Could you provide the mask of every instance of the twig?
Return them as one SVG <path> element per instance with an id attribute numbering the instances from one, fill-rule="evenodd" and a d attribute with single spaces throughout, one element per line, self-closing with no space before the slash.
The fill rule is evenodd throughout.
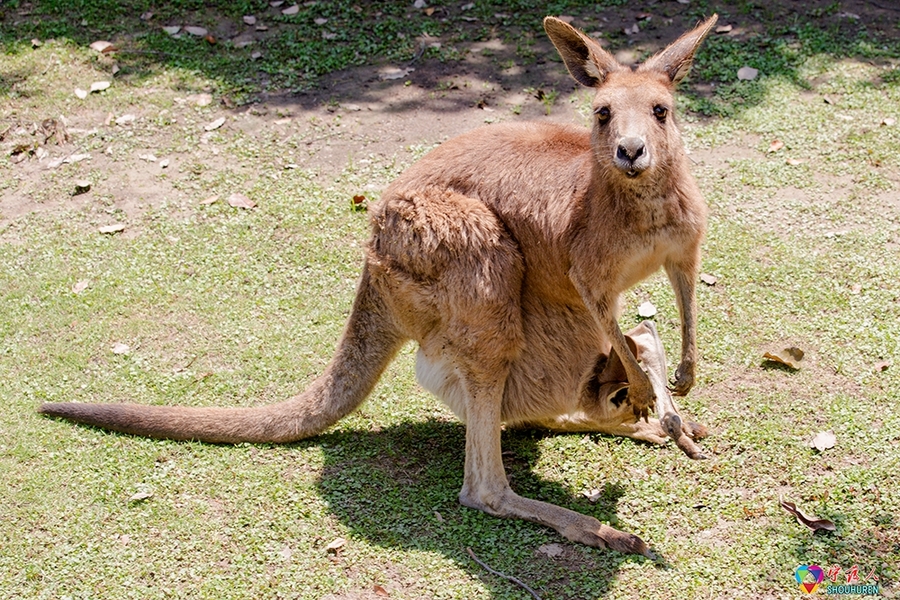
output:
<path id="1" fill-rule="evenodd" d="M 515 577 L 509 576 L 493 569 L 478 558 L 471 549 L 467 547 L 466 549 L 471 558 L 478 564 L 490 573 L 497 576 L 504 578 L 518 585 L 527 591 L 537 600 L 542 600 L 538 594 L 527 585 Z"/>

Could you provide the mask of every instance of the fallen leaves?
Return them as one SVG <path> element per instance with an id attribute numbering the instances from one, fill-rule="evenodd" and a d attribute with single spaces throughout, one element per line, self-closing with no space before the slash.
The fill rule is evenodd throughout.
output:
<path id="1" fill-rule="evenodd" d="M 390 595 L 386 589 L 382 585 L 375 584 L 373 587 L 373 591 L 376 596 L 383 597 L 390 597 Z"/>
<path id="2" fill-rule="evenodd" d="M 537 552 L 546 556 L 550 558 L 557 558 L 563 555 L 564 551 L 564 547 L 561 544 L 555 543 L 541 545 L 537 550 Z"/>
<path id="3" fill-rule="evenodd" d="M 801 512 L 793 502 L 780 500 L 780 506 L 786 511 L 794 516 L 800 524 L 804 525 L 814 531 L 820 530 L 835 531 L 836 527 L 832 521 L 825 519 L 819 519 L 814 517 L 810 517 Z"/>
<path id="4" fill-rule="evenodd" d="M 784 142 L 778 139 L 774 139 L 771 143 L 768 150 L 768 153 L 774 153 L 784 148 L 785 145 Z"/>
<path id="5" fill-rule="evenodd" d="M 129 502 L 140 502 L 148 499 L 152 497 L 154 493 L 149 489 L 143 487 L 140 489 L 129 498 Z"/>
<path id="6" fill-rule="evenodd" d="M 722 25 L 716 26 L 715 33 L 720 34 L 725 34 L 729 33 L 733 30 L 733 26 L 729 24 L 726 24 Z"/>
<path id="7" fill-rule="evenodd" d="M 288 16 L 298 14 L 300 9 L 299 5 L 295 4 L 281 11 L 282 15 Z"/>
<path id="8" fill-rule="evenodd" d="M 118 355 L 123 355 L 128 353 L 131 348 L 126 344 L 120 342 L 114 344 L 111 349 L 111 353 Z"/>
<path id="9" fill-rule="evenodd" d="M 108 225 L 99 228 L 98 231 L 103 234 L 114 234 L 125 230 L 126 226 L 120 223 Z"/>
<path id="10" fill-rule="evenodd" d="M 650 318 L 654 317 L 657 313 L 657 308 L 651 302 L 647 301 L 638 306 L 638 315 L 643 318 Z"/>
<path id="11" fill-rule="evenodd" d="M 255 207 L 257 204 L 244 194 L 238 193 L 233 193 L 228 197 L 227 202 L 230 206 L 236 208 L 251 209 Z"/>
<path id="12" fill-rule="evenodd" d="M 223 126 L 226 121 L 225 117 L 221 117 L 211 122 L 204 127 L 204 130 L 208 132 L 216 130 Z"/>
<path id="13" fill-rule="evenodd" d="M 718 282 L 718 278 L 714 275 L 706 273 L 701 273 L 699 277 L 700 281 L 705 284 L 709 286 L 714 286 Z"/>
<path id="14" fill-rule="evenodd" d="M 74 190 L 73 195 L 78 195 L 86 193 L 90 190 L 92 186 L 92 182 L 89 180 L 82 179 L 74 181 Z"/>
<path id="15" fill-rule="evenodd" d="M 748 66 L 744 66 L 738 70 L 737 75 L 739 80 L 746 81 L 751 81 L 757 78 L 759 70 Z"/>
<path id="16" fill-rule="evenodd" d="M 331 542 L 326 546 L 326 553 L 336 554 L 346 545 L 347 541 L 343 538 L 338 537 Z"/>
<path id="17" fill-rule="evenodd" d="M 90 281 L 85 279 L 86 280 L 80 280 L 73 285 L 71 289 L 72 293 L 76 294 L 76 295 L 81 293 L 87 289 L 90 285 Z"/>
<path id="18" fill-rule="evenodd" d="M 601 490 L 597 489 L 586 490 L 581 494 L 586 497 L 591 503 L 596 503 L 602 498 L 603 494 Z"/>
<path id="19" fill-rule="evenodd" d="M 407 76 L 411 72 L 416 69 L 410 67 L 404 68 L 388 67 L 381 70 L 379 77 L 383 80 L 392 80 L 401 79 Z"/>
<path id="20" fill-rule="evenodd" d="M 98 40 L 90 44 L 90 48 L 95 51 L 99 53 L 103 54 L 116 51 L 115 46 L 111 42 Z"/>
<path id="21" fill-rule="evenodd" d="M 810 446 L 821 452 L 834 447 L 836 443 L 836 437 L 833 431 L 824 431 L 816 434 L 816 435 L 810 442 Z"/>
<path id="22" fill-rule="evenodd" d="M 365 212 L 367 209 L 367 198 L 363 195 L 353 195 L 351 203 L 351 210 L 354 212 Z"/>
<path id="23" fill-rule="evenodd" d="M 763 358 L 769 361 L 787 366 L 792 369 L 797 370 L 801 368 L 806 353 L 801 349 L 795 346 L 791 346 L 776 351 L 764 353 Z"/>

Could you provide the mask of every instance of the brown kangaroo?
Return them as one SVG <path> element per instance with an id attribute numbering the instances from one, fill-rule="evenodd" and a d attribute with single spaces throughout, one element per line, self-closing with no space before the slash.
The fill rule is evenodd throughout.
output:
<path id="1" fill-rule="evenodd" d="M 501 427 L 533 425 L 564 431 L 598 431 L 661 443 L 671 436 L 692 459 L 703 456 L 692 440 L 704 436 L 704 427 L 682 422 L 666 384 L 665 358 L 654 326 L 646 322 L 625 336 L 617 324 L 620 294 L 663 266 L 673 286 L 682 320 L 682 350 L 673 391 L 682 396 L 693 386 L 695 367 L 695 289 L 707 206 L 692 176 L 673 114 L 675 85 L 687 74 L 696 50 L 716 22 L 715 15 L 633 70 L 620 64 L 595 41 L 559 19 L 547 17 L 543 25 L 574 79 L 595 90 L 592 130 L 547 123 L 514 123 L 483 127 L 442 144 L 404 172 L 371 208 L 372 235 L 352 311 L 331 363 L 307 389 L 287 402 L 254 408 L 206 408 L 70 403 L 42 405 L 40 413 L 136 435 L 214 442 L 288 442 L 317 435 L 361 404 L 405 340 L 418 342 L 416 379 L 446 403 L 466 425 L 466 452 L 461 503 L 497 516 L 523 518 L 554 528 L 570 540 L 626 552 L 650 554 L 645 542 L 574 511 L 516 495 L 510 488 L 501 458 Z M 652 406 L 662 420 L 647 418 Z"/>

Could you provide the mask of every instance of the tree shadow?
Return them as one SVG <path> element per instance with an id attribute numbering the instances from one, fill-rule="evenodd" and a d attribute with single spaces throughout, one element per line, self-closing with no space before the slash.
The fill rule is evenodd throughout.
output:
<path id="1" fill-rule="evenodd" d="M 114 62 L 120 70 L 116 77 L 139 84 L 163 67 L 199 73 L 217 83 L 217 92 L 240 102 L 264 102 L 321 107 L 335 101 L 366 103 L 389 97 L 408 84 L 433 92 L 442 112 L 470 110 L 486 100 L 463 93 L 450 93 L 448 79 L 465 73 L 506 90 L 570 83 L 540 25 L 544 14 L 568 13 L 575 25 L 600 38 L 605 47 L 627 62 L 635 62 L 662 48 L 705 16 L 718 12 L 722 24 L 735 26 L 730 31 L 712 35 L 698 55 L 691 81 L 684 87 L 687 109 L 709 116 L 730 116 L 759 104 L 769 91 L 763 79 L 775 75 L 803 88 L 811 85 L 801 73 L 803 62 L 811 56 L 848 57 L 900 56 L 900 44 L 892 28 L 900 14 L 900 8 L 864 0 L 793 2 L 766 0 L 727 2 L 704 0 L 686 5 L 678 3 L 623 3 L 619 0 L 589 0 L 548 4 L 528 0 L 479 2 L 464 11 L 457 2 L 429 2 L 432 12 L 412 9 L 411 4 L 377 0 L 366 3 L 300 3 L 296 14 L 286 15 L 266 2 L 183 2 L 160 5 L 150 12 L 142 2 L 105 0 L 72 4 L 55 0 L 6 2 L 10 9 L 0 12 L 0 45 L 6 52 L 31 51 L 31 40 L 54 37 L 84 47 L 99 39 L 110 39 L 119 50 L 114 55 L 93 57 L 97 68 L 110 70 Z M 163 26 L 204 26 L 209 38 L 181 32 L 172 37 Z M 736 71 L 745 65 L 760 69 L 760 80 L 737 81 Z M 388 65 L 401 67 L 402 77 L 382 80 L 376 67 Z M 399 103 L 391 111 L 413 111 L 420 105 Z M 243 22 L 243 16 L 253 16 L 254 24 Z M 638 32 L 624 31 L 637 22 Z"/>
<path id="2" fill-rule="evenodd" d="M 460 505 L 457 497 L 462 484 L 466 428 L 458 423 L 433 420 L 392 426 L 376 432 L 354 431 L 325 434 L 315 439 L 324 452 L 324 467 L 317 486 L 334 515 L 349 529 L 352 535 L 386 548 L 437 552 L 456 562 L 463 570 L 480 579 L 495 594 L 509 594 L 515 585 L 486 571 L 469 557 L 465 549 L 471 548 L 480 559 L 497 571 L 520 578 L 537 592 L 552 597 L 584 598 L 606 595 L 623 562 L 645 562 L 645 558 L 571 544 L 549 528 L 519 520 L 498 519 Z M 615 524 L 617 502 L 625 491 L 617 483 L 607 484 L 596 504 L 575 496 L 558 483 L 539 478 L 531 469 L 540 453 L 538 442 L 544 435 L 530 431 L 508 431 L 503 434 L 504 461 L 513 489 L 525 496 L 557 504 Z"/>

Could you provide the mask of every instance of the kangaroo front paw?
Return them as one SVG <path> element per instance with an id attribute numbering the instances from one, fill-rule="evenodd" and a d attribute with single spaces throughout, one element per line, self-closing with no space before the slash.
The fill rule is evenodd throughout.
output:
<path id="1" fill-rule="evenodd" d="M 674 379 L 672 383 L 672 390 L 675 395 L 682 396 L 686 395 L 693 386 L 695 377 L 695 366 L 693 362 L 689 361 L 683 361 L 676 370 Z"/>
<path id="2" fill-rule="evenodd" d="M 643 419 L 645 422 L 648 421 L 650 408 L 654 406 L 656 402 L 656 395 L 651 386 L 641 387 L 630 385 L 628 391 L 628 399 L 632 406 L 633 412 L 637 420 Z"/>

